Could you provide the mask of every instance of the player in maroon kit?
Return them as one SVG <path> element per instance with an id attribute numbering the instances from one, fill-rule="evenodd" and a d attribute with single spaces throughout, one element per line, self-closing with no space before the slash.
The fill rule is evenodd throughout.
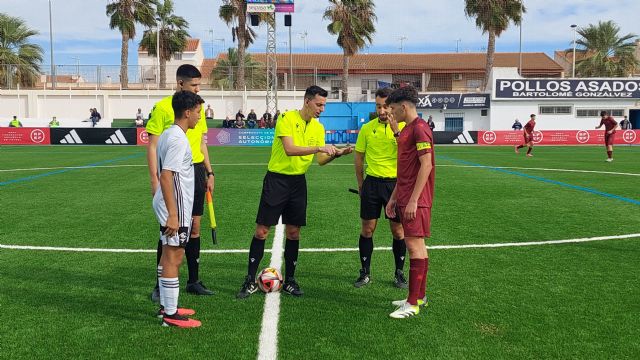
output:
<path id="1" fill-rule="evenodd" d="M 418 314 L 421 306 L 426 305 L 426 286 L 428 267 L 428 254 L 425 244 L 425 237 L 430 237 L 431 207 L 434 193 L 435 167 L 433 136 L 432 132 L 427 123 L 418 116 L 416 109 L 418 98 L 417 90 L 409 85 L 393 91 L 386 100 L 391 109 L 392 116 L 389 120 L 396 123 L 391 125 L 394 130 L 398 122 L 405 122 L 406 126 L 400 131 L 394 132 L 398 142 L 397 182 L 385 210 L 388 217 L 394 218 L 398 212 L 404 229 L 405 239 L 410 258 L 409 289 L 407 299 L 399 300 L 392 303 L 399 307 L 389 315 L 393 318 L 408 318 Z"/>
<path id="2" fill-rule="evenodd" d="M 612 153 L 613 155 L 613 148 L 615 133 L 618 127 L 618 123 L 605 111 L 601 111 L 600 115 L 601 117 L 601 121 L 599 125 L 594 129 L 600 129 L 604 124 L 605 128 L 605 133 L 604 138 L 607 151 L 607 162 L 612 162 L 613 160 Z"/>
<path id="3" fill-rule="evenodd" d="M 533 132 L 536 124 L 535 120 L 536 116 L 535 114 L 530 114 L 530 119 L 524 127 L 524 144 L 519 145 L 515 146 L 515 151 L 518 155 L 520 147 L 521 149 L 527 144 L 528 148 L 526 155 L 528 157 L 534 156 L 531 154 L 533 147 Z"/>

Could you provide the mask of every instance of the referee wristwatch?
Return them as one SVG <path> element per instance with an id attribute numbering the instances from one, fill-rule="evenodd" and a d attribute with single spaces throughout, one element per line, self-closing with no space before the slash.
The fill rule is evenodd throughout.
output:
<path id="1" fill-rule="evenodd" d="M 396 131 L 398 132 L 394 132 L 394 137 L 399 137 L 400 135 L 400 131 Z"/>
<path id="2" fill-rule="evenodd" d="M 211 176 L 215 176 L 213 171 L 209 172 L 207 172 L 207 177 Z"/>

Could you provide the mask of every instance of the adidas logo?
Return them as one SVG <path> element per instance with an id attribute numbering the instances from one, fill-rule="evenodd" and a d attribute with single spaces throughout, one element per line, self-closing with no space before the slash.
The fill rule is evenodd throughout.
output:
<path id="1" fill-rule="evenodd" d="M 463 131 L 455 140 L 454 138 L 453 143 L 458 144 L 471 144 L 475 143 L 468 131 Z"/>
<path id="2" fill-rule="evenodd" d="M 80 138 L 75 130 L 71 130 L 71 132 L 66 135 L 60 142 L 62 144 L 83 144 L 82 140 Z"/>
<path id="3" fill-rule="evenodd" d="M 128 143 L 122 133 L 121 130 L 117 130 L 115 133 L 110 136 L 111 137 L 104 142 L 107 144 L 128 144 Z"/>

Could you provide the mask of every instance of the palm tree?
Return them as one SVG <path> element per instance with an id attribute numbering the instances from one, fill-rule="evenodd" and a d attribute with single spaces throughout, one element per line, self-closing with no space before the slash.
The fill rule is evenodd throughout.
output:
<path id="1" fill-rule="evenodd" d="M 224 89 L 231 89 L 236 81 L 240 67 L 238 53 L 237 49 L 233 48 L 229 48 L 226 58 L 221 58 L 217 61 L 216 66 L 211 73 L 211 84 L 213 88 Z M 252 70 L 249 72 L 245 71 L 245 81 L 250 89 L 262 89 L 266 88 L 266 64 L 254 60 L 250 54 L 246 54 L 244 58 L 244 68 Z"/>
<path id="2" fill-rule="evenodd" d="M 634 73 L 636 67 L 640 64 L 634 53 L 636 49 L 635 41 L 637 36 L 631 33 L 620 37 L 620 28 L 612 21 L 600 22 L 596 25 L 591 24 L 587 27 L 576 30 L 581 37 L 576 42 L 576 75 L 582 77 L 625 77 Z"/>
<path id="3" fill-rule="evenodd" d="M 38 35 L 38 31 L 28 28 L 22 19 L 4 14 L 0 12 L 0 87 L 12 88 L 14 82 L 19 84 L 24 87 L 33 86 L 37 80 L 40 73 L 40 65 L 43 59 L 43 49 L 38 45 L 27 42 L 31 36 Z"/>
<path id="4" fill-rule="evenodd" d="M 487 50 L 487 57 L 485 75 L 482 88 L 486 89 L 490 74 L 494 63 L 495 45 L 496 37 L 499 37 L 508 27 L 511 21 L 516 25 L 520 25 L 522 21 L 522 16 L 526 11 L 522 0 L 465 0 L 465 13 L 467 17 L 475 18 L 477 28 L 481 29 L 483 34 L 488 33 L 489 36 Z"/>
<path id="5" fill-rule="evenodd" d="M 120 81 L 122 88 L 128 88 L 128 42 L 134 39 L 136 34 L 135 27 L 137 23 L 150 27 L 155 24 L 154 15 L 154 9 L 152 5 L 156 5 L 156 0 L 116 0 L 106 5 L 106 15 L 110 17 L 110 23 L 109 25 L 111 29 L 117 29 L 122 33 L 121 52 L 121 58 Z"/>
<path id="6" fill-rule="evenodd" d="M 327 28 L 328 32 L 333 35 L 338 35 L 337 43 L 343 50 L 342 96 L 342 102 L 348 102 L 348 95 L 347 88 L 349 65 L 349 58 L 354 55 L 360 50 L 364 49 L 366 45 L 372 43 L 372 36 L 375 32 L 374 22 L 377 18 L 374 11 L 375 6 L 372 0 L 329 0 L 331 4 L 324 12 L 323 18 L 331 22 Z"/>
<path id="7" fill-rule="evenodd" d="M 244 89 L 245 85 L 244 65 L 245 51 L 254 41 L 256 37 L 255 31 L 251 28 L 247 26 L 247 8 L 246 1 L 242 0 L 223 0 L 223 4 L 219 9 L 219 17 L 229 26 L 231 26 L 233 42 L 238 41 L 237 54 L 239 67 L 237 76 L 235 78 L 235 89 Z"/>
<path id="8" fill-rule="evenodd" d="M 166 63 L 174 53 L 180 53 L 185 49 L 189 35 L 187 31 L 188 23 L 184 18 L 173 14 L 174 7 L 172 0 L 163 0 L 165 2 L 157 4 L 157 13 L 160 23 L 160 44 L 159 48 L 160 56 L 160 82 L 159 87 L 162 88 L 166 87 Z M 152 56 L 157 56 L 156 46 L 157 42 L 157 30 L 147 28 L 144 32 L 140 45 L 147 50 L 148 54 Z"/>

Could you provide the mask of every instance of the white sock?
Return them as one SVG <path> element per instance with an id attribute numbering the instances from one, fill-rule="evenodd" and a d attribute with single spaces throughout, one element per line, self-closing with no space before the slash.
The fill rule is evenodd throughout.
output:
<path id="1" fill-rule="evenodd" d="M 163 266 L 158 264 L 157 267 L 157 276 L 159 288 L 161 287 L 159 279 L 162 277 Z M 164 300 L 162 291 L 160 291 L 160 305 L 163 306 L 164 306 Z"/>
<path id="2" fill-rule="evenodd" d="M 159 279 L 161 298 L 165 299 L 164 300 L 164 308 L 165 314 L 169 315 L 173 315 L 177 312 L 177 308 L 179 293 L 179 278 L 170 278 L 162 277 Z"/>

